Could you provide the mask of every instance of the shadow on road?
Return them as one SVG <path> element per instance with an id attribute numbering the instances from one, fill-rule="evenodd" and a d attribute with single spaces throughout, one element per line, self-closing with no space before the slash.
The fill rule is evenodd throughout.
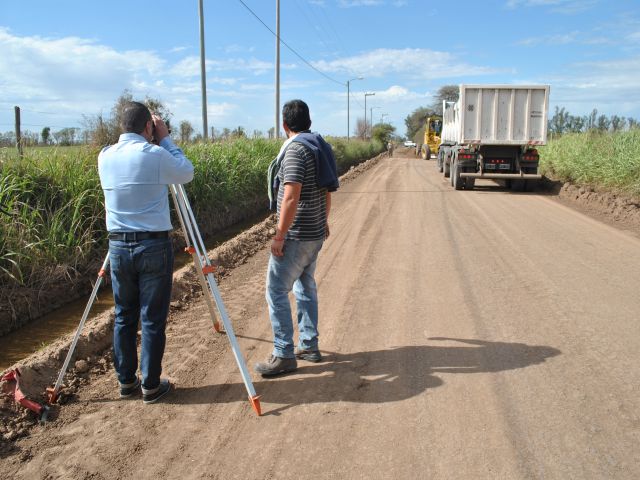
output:
<path id="1" fill-rule="evenodd" d="M 559 355 L 561 351 L 547 346 L 534 346 L 521 343 L 511 343 L 437 337 L 429 340 L 461 343 L 465 345 L 446 346 L 442 345 L 406 346 L 380 350 L 344 354 L 324 351 L 323 362 L 315 364 L 299 360 L 297 371 L 291 374 L 258 381 L 254 383 L 257 392 L 268 402 L 284 405 L 264 414 L 276 414 L 292 406 L 300 404 L 337 402 L 376 403 L 396 402 L 415 396 L 444 383 L 437 373 L 462 373 L 467 374 L 504 371 L 518 369 L 545 362 L 549 358 Z M 203 404 L 215 402 L 235 402 L 247 396 L 244 384 L 236 383 L 179 388 L 165 402 L 177 404 Z"/>

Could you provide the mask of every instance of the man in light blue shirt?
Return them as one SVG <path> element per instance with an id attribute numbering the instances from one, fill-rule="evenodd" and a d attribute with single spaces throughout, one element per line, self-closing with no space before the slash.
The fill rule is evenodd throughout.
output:
<path id="1" fill-rule="evenodd" d="M 107 229 L 109 233 L 109 253 L 115 309 L 114 340 L 114 364 L 120 387 L 120 398 L 132 397 L 142 387 L 144 404 L 154 403 L 171 390 L 170 381 L 160 378 L 166 337 L 165 330 L 171 294 L 173 271 L 173 250 L 168 233 L 172 229 L 169 210 L 168 185 L 188 183 L 193 177 L 193 165 L 170 139 L 168 128 L 159 116 L 152 116 L 144 103 L 130 102 L 123 110 L 121 127 L 124 132 L 117 143 L 102 150 L 98 158 L 99 175 L 105 198 Z M 138 321 L 142 331 L 140 365 L 142 380 L 137 376 L 138 362 L 136 343 Z"/>

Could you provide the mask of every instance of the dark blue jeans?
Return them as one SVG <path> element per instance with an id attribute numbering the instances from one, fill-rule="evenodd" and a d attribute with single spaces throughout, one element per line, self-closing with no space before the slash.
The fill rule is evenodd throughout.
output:
<path id="1" fill-rule="evenodd" d="M 115 304 L 115 320 L 113 345 L 115 370 L 120 384 L 129 384 L 135 382 L 138 365 L 136 342 L 139 321 L 142 329 L 140 364 L 143 388 L 154 389 L 159 385 L 166 337 L 165 330 L 171 294 L 173 270 L 173 250 L 169 239 L 148 239 L 135 242 L 109 241 L 109 251 L 112 285 Z"/>

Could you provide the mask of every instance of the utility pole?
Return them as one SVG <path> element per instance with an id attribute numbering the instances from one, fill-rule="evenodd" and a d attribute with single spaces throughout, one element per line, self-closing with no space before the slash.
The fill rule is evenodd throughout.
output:
<path id="1" fill-rule="evenodd" d="M 364 121 L 365 125 L 364 134 L 365 140 L 367 137 L 367 117 L 366 110 L 367 96 L 374 96 L 376 92 L 371 93 L 367 92 L 365 92 L 364 97 Z"/>
<path id="2" fill-rule="evenodd" d="M 347 90 L 347 102 L 348 106 L 347 111 L 347 141 L 349 141 L 350 135 L 350 82 L 356 80 L 361 80 L 364 78 L 362 76 L 355 78 L 351 79 L 346 82 Z"/>
<path id="3" fill-rule="evenodd" d="M 21 159 L 23 156 L 23 151 L 21 139 L 21 133 L 20 129 L 21 125 L 20 116 L 20 109 L 19 105 L 14 107 L 15 115 L 15 130 L 16 142 L 16 146 L 18 150 L 19 156 Z"/>
<path id="4" fill-rule="evenodd" d="M 200 53 L 201 75 L 202 105 L 203 140 L 207 140 L 208 133 L 207 110 L 206 87 L 205 49 L 204 40 L 204 23 L 203 4 L 203 0 L 199 0 L 199 17 L 200 39 Z"/>
<path id="5" fill-rule="evenodd" d="M 280 119 L 280 0 L 276 0 L 276 54 L 275 77 L 275 126 L 274 137 L 279 139 Z"/>

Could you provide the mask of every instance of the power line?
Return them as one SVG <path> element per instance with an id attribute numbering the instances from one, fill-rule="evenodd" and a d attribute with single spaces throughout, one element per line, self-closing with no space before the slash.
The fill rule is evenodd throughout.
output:
<path id="1" fill-rule="evenodd" d="M 345 47 L 345 43 L 341 36 L 338 32 L 334 27 L 329 17 L 326 12 L 325 8 L 319 6 L 315 6 L 310 3 L 309 6 L 311 9 L 316 11 L 319 10 L 321 11 L 329 26 L 334 33 L 338 44 L 342 47 L 342 51 L 351 57 L 351 52 Z"/>
<path id="2" fill-rule="evenodd" d="M 237 0 L 266 28 L 285 46 L 293 53 L 302 61 L 311 68 L 324 77 L 333 82 L 346 87 L 346 83 L 341 82 L 329 76 L 314 66 L 291 47 L 268 26 L 243 0 Z"/>

